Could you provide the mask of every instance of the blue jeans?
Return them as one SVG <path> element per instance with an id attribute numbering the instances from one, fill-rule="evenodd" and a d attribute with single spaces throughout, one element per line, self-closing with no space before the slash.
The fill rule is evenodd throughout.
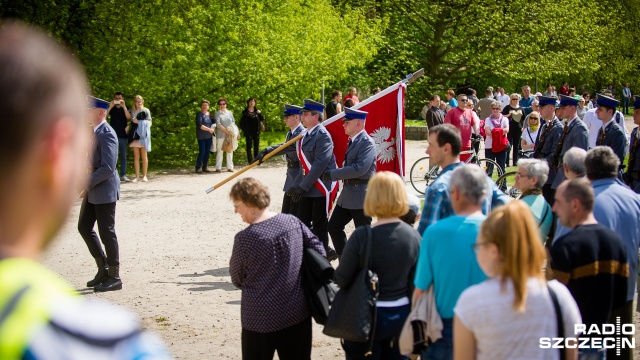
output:
<path id="1" fill-rule="evenodd" d="M 453 359 L 453 319 L 446 319 L 442 318 L 443 326 L 442 337 L 434 343 L 430 344 L 428 348 L 423 351 L 420 358 L 422 360 L 449 360 Z"/>
<path id="2" fill-rule="evenodd" d="M 625 97 L 623 97 L 623 108 L 624 114 L 628 114 L 629 108 L 629 102 L 630 104 L 629 98 Z"/>
<path id="3" fill-rule="evenodd" d="M 211 138 L 206 139 L 198 140 L 198 154 L 196 164 L 196 169 L 201 169 L 199 168 L 207 169 L 209 157 L 210 157 L 210 151 L 212 144 L 213 139 Z"/>
<path id="4" fill-rule="evenodd" d="M 364 356 L 368 349 L 368 342 L 355 342 L 344 340 L 343 347 L 347 360 L 406 360 L 408 358 L 400 354 L 398 340 L 401 331 L 405 321 L 410 311 L 410 304 L 398 307 L 390 308 L 377 308 L 377 320 L 372 348 L 372 354 L 369 356 Z"/>
<path id="5" fill-rule="evenodd" d="M 126 175 L 127 163 L 128 139 L 126 138 L 118 138 L 118 154 L 120 165 L 120 167 L 119 176 L 122 177 Z"/>

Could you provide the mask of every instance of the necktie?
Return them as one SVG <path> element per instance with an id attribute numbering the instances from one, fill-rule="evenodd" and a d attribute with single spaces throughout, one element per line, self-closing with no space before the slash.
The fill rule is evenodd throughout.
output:
<path id="1" fill-rule="evenodd" d="M 603 126 L 600 130 L 599 138 L 598 140 L 598 144 L 601 145 L 603 143 L 606 132 L 605 131 L 605 127 Z"/>

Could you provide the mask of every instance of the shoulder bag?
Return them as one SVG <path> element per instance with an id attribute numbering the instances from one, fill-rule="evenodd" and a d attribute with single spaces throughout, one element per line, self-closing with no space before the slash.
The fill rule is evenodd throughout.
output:
<path id="1" fill-rule="evenodd" d="M 337 293 L 332 305 L 324 328 L 323 333 L 329 336 L 356 342 L 369 342 L 369 352 L 370 352 L 376 324 L 376 306 L 379 293 L 378 276 L 370 270 L 372 241 L 372 230 L 370 226 L 365 226 L 366 232 L 366 239 L 363 243 L 365 247 L 362 267 L 349 287 L 340 289 Z"/>

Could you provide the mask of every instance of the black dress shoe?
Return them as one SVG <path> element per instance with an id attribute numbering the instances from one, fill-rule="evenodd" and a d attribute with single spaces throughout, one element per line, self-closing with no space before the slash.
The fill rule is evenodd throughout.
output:
<path id="1" fill-rule="evenodd" d="M 122 282 L 119 276 L 119 266 L 109 266 L 107 279 L 102 283 L 93 288 L 95 292 L 102 292 L 113 291 L 122 289 Z"/>
<path id="2" fill-rule="evenodd" d="M 95 258 L 96 263 L 98 267 L 98 271 L 94 278 L 94 279 L 91 280 L 87 282 L 87 287 L 94 287 L 101 284 L 102 283 L 107 280 L 108 276 L 108 271 L 106 263 L 106 258 L 102 257 L 98 258 Z"/>

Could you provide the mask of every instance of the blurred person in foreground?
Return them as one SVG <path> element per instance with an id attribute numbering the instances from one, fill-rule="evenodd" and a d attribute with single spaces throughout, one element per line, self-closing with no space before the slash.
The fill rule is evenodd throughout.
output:
<path id="1" fill-rule="evenodd" d="M 157 337 L 141 331 L 141 325 L 134 314 L 104 302 L 83 298 L 61 277 L 36 262 L 64 222 L 80 190 L 85 187 L 83 165 L 90 148 L 88 114 L 106 113 L 106 108 L 86 110 L 87 82 L 81 66 L 71 54 L 48 36 L 25 25 L 4 22 L 0 27 L 0 89 L 4 95 L 0 99 L 5 129 L 0 135 L 0 164 L 8 173 L 0 182 L 0 315 L 0 359 L 167 359 L 171 357 Z M 114 147 L 118 148 L 114 134 Z"/>
<path id="2" fill-rule="evenodd" d="M 544 248 L 540 240 L 537 226 L 527 205 L 520 201 L 515 201 L 493 211 L 483 223 L 474 247 L 478 263 L 489 279 L 477 285 L 471 286 L 461 294 L 454 309 L 454 355 L 456 360 L 479 359 L 560 359 L 560 351 L 564 351 L 567 359 L 576 359 L 578 349 L 545 349 L 540 346 L 540 337 L 578 337 L 573 325 L 581 323 L 581 316 L 575 301 L 567 288 L 557 281 L 547 282 L 542 271 L 546 257 Z M 550 291 L 557 297 L 565 334 L 558 334 L 556 313 Z"/>
<path id="3" fill-rule="evenodd" d="M 310 247 L 325 256 L 324 247 L 314 234 L 297 218 L 292 215 L 275 213 L 269 210 L 270 194 L 265 186 L 253 178 L 245 178 L 238 181 L 232 188 L 230 194 L 234 209 L 249 226 L 235 235 L 229 270 L 233 284 L 241 290 L 242 359 L 246 360 L 272 359 L 276 350 L 280 360 L 307 360 L 311 358 L 311 344 L 312 336 L 311 313 L 303 291 L 301 269 L 304 248 Z"/>
<path id="4" fill-rule="evenodd" d="M 400 216 L 406 214 L 409 208 L 404 182 L 399 175 L 385 170 L 375 174 L 370 180 L 364 203 L 364 210 L 366 214 L 378 220 L 372 225 L 372 239 L 367 238 L 367 225 L 359 227 L 354 231 L 347 242 L 334 275 L 334 281 L 342 288 L 350 286 L 357 278 L 361 264 L 365 264 L 365 246 L 369 247 L 372 258 L 368 268 L 379 276 L 379 295 L 377 303 L 377 315 L 376 328 L 371 330 L 374 337 L 370 356 L 365 355 L 368 349 L 368 342 L 356 342 L 344 340 L 343 347 L 348 360 L 373 359 L 400 360 L 407 359 L 399 353 L 398 338 L 403 325 L 411 309 L 409 297 L 413 289 L 412 283 L 419 249 L 420 237 L 416 230 L 401 220 Z"/>

